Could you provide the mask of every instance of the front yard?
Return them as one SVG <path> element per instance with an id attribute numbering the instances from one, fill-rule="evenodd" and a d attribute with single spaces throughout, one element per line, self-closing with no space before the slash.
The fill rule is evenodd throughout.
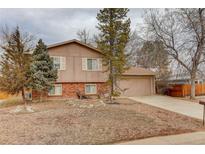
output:
<path id="1" fill-rule="evenodd" d="M 32 104 L 32 106 L 35 111 L 34 113 L 15 113 L 11 112 L 17 107 L 0 108 L 0 144 L 107 144 L 155 136 L 174 134 L 195 131 L 202 129 L 201 121 L 178 114 L 135 102 L 127 99 L 118 99 L 115 103 L 106 105 L 101 102 L 87 101 L 79 102 L 81 101 L 54 101 Z"/>

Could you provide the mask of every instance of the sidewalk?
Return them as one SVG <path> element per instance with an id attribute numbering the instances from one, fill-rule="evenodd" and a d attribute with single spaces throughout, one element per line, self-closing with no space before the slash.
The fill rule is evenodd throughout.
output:
<path id="1" fill-rule="evenodd" d="M 132 141 L 121 143 L 118 144 L 122 145 L 168 145 L 166 144 L 173 145 L 184 145 L 182 144 L 189 145 L 193 144 L 197 145 L 202 144 L 200 145 L 205 145 L 205 132 L 195 132 L 191 133 L 175 135 L 165 136 L 158 137 L 146 138 L 148 139 L 143 139 Z"/>
<path id="2" fill-rule="evenodd" d="M 167 110 L 175 112 L 189 116 L 194 118 L 201 119 L 202 121 L 203 115 L 203 105 L 197 104 L 199 103 L 194 103 L 184 100 L 182 100 L 174 98 L 167 96 L 154 95 L 152 96 L 145 96 L 131 97 L 129 98 L 138 102 L 146 104 L 157 107 Z"/>

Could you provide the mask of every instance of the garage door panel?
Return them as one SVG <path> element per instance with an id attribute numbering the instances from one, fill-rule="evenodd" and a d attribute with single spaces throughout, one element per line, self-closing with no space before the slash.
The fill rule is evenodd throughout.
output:
<path id="1" fill-rule="evenodd" d="M 121 89 L 128 89 L 121 95 L 128 96 L 140 96 L 151 95 L 151 78 L 130 78 L 128 79 L 124 79 L 120 81 L 120 85 Z"/>

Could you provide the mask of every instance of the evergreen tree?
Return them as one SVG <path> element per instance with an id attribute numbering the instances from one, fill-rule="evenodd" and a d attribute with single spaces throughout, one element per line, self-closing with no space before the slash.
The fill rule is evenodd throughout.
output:
<path id="1" fill-rule="evenodd" d="M 137 54 L 136 63 L 137 64 L 145 68 L 151 69 L 152 68 L 153 70 L 154 68 L 157 73 L 157 74 L 156 78 L 159 80 L 163 80 L 168 78 L 171 73 L 170 69 L 169 68 L 170 61 L 166 50 L 162 42 L 157 40 L 153 41 L 145 41 L 143 44 L 142 48 L 134 54 Z"/>
<path id="2" fill-rule="evenodd" d="M 0 90 L 8 93 L 13 95 L 16 94 L 22 93 L 22 97 L 25 105 L 26 106 L 25 94 L 25 90 L 28 85 L 30 81 L 30 77 L 28 75 L 31 60 L 30 55 L 30 54 L 32 50 L 32 36 L 26 33 L 22 33 L 17 26 L 14 31 L 10 33 L 9 31 L 3 31 L 2 40 L 3 43 L 0 46 L 1 47 L 3 51 L 3 55 L 1 57 L 0 68 L 1 66 L 0 73 Z"/>
<path id="3" fill-rule="evenodd" d="M 31 83 L 30 81 L 30 86 L 32 89 L 37 91 L 40 92 L 40 101 L 42 101 L 42 95 L 43 93 L 48 91 L 53 85 L 57 78 L 57 71 L 53 66 L 53 62 L 48 53 L 47 48 L 47 47 L 41 39 L 40 39 L 37 44 L 35 49 L 32 55 L 32 63 L 30 69 L 30 73 L 29 73 L 32 79 Z"/>
<path id="4" fill-rule="evenodd" d="M 97 15 L 98 24 L 97 28 L 98 28 L 100 32 L 97 43 L 98 47 L 102 51 L 104 55 L 104 60 L 103 58 L 104 64 L 108 67 L 109 75 L 109 82 L 111 86 L 110 93 L 110 100 L 113 94 L 114 95 L 118 88 L 117 84 L 117 80 L 119 79 L 121 75 L 127 68 L 127 59 L 128 55 L 125 52 L 125 47 L 129 39 L 130 31 L 130 19 L 126 17 L 129 10 L 130 9 L 122 8 L 107 8 L 100 10 L 100 11 Z"/>

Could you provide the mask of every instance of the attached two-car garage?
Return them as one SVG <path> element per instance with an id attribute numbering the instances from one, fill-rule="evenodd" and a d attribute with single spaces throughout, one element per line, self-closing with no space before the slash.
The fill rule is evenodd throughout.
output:
<path id="1" fill-rule="evenodd" d="M 119 83 L 119 86 L 124 92 L 120 95 L 125 96 L 130 96 L 128 97 L 137 96 L 146 96 L 155 94 L 155 73 L 149 70 L 147 70 L 143 68 L 135 68 L 133 67 L 128 70 L 123 74 L 122 78 Z"/>

